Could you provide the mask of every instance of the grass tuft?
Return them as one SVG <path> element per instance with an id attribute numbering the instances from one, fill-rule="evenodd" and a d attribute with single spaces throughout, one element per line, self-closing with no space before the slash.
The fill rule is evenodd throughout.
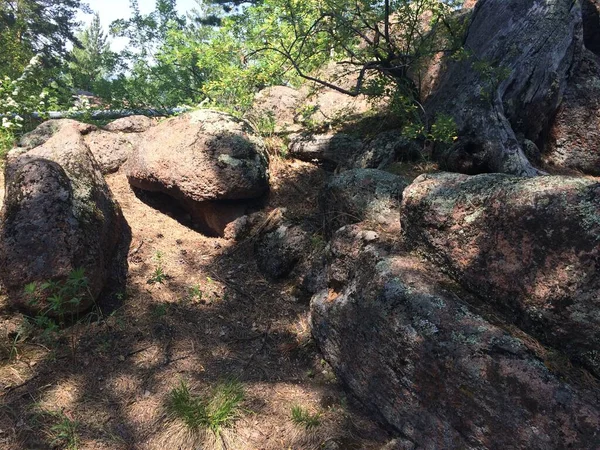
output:
<path id="1" fill-rule="evenodd" d="M 307 430 L 318 427 L 320 424 L 320 419 L 321 413 L 316 413 L 312 414 L 307 410 L 298 405 L 292 407 L 291 414 L 292 412 L 292 421 L 297 425 L 304 426 Z"/>
<path id="2" fill-rule="evenodd" d="M 244 390 L 242 384 L 235 380 L 227 380 L 217 384 L 208 397 L 193 395 L 186 383 L 182 381 L 179 386 L 171 391 L 167 407 L 168 411 L 172 418 L 180 420 L 192 431 L 199 431 L 205 429 L 212 431 L 215 435 L 219 435 L 222 429 L 231 426 L 240 415 L 241 411 L 240 405 L 244 398 Z"/>

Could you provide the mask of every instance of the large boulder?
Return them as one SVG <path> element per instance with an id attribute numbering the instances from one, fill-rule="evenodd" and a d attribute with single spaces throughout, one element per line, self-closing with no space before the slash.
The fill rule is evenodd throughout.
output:
<path id="1" fill-rule="evenodd" d="M 585 49 L 585 55 L 583 61 L 572 78 L 566 91 L 564 99 L 553 123 L 544 152 L 543 160 L 548 164 L 562 168 L 575 169 L 587 174 L 600 175 L 600 57 Z"/>
<path id="2" fill-rule="evenodd" d="M 138 144 L 139 140 L 139 136 L 135 134 L 128 134 L 95 130 L 85 135 L 85 142 L 98 163 L 102 173 L 105 174 L 116 172 L 128 159 L 130 155 Z"/>
<path id="3" fill-rule="evenodd" d="M 536 175 L 538 171 L 527 160 L 517 135 L 535 142 L 547 131 L 565 91 L 571 70 L 577 62 L 582 48 L 581 24 L 582 20 L 579 3 L 571 0 L 480 0 L 473 10 L 471 23 L 467 29 L 464 46 L 472 54 L 469 58 L 449 63 L 434 92 L 425 102 L 425 109 L 438 117 L 449 116 L 456 122 L 459 138 L 454 146 L 437 146 L 435 157 L 449 170 L 468 173 L 499 172 L 528 176 Z"/>
<path id="4" fill-rule="evenodd" d="M 324 219 L 325 232 L 329 235 L 344 225 L 361 222 L 367 220 L 384 225 L 399 225 L 400 209 L 403 191 L 407 185 L 402 177 L 376 169 L 352 169 L 332 177 L 325 185 L 319 195 L 319 203 Z"/>
<path id="5" fill-rule="evenodd" d="M 140 133 L 146 131 L 155 124 L 154 120 L 146 116 L 140 115 L 135 115 L 117 119 L 111 122 L 104 127 L 105 130 L 112 132 L 135 133 Z"/>
<path id="6" fill-rule="evenodd" d="M 222 235 L 227 225 L 245 213 L 248 199 L 259 198 L 268 191 L 268 162 L 262 141 L 253 134 L 249 125 L 227 114 L 209 110 L 199 110 L 166 120 L 147 131 L 139 145 L 133 152 L 127 163 L 127 176 L 131 186 L 148 191 L 161 192 L 178 200 L 190 213 L 199 226 L 207 232 Z"/>
<path id="7" fill-rule="evenodd" d="M 599 442 L 600 408 L 597 391 L 580 387 L 581 379 L 564 381 L 562 368 L 535 353 L 541 346 L 531 338 L 516 337 L 476 312 L 463 300 L 469 296 L 426 264 L 394 247 L 398 240 L 396 235 L 382 236 L 377 241 L 365 240 L 368 230 L 355 225 L 340 229 L 330 245 L 327 287 L 314 296 L 311 302 L 311 322 L 313 335 L 322 353 L 344 385 L 370 410 L 414 444 L 411 448 L 433 449 L 538 449 L 595 448 Z"/>
<path id="8" fill-rule="evenodd" d="M 420 176 L 404 191 L 401 221 L 406 240 L 447 271 L 455 280 L 493 305 L 506 319 L 544 342 L 561 350 L 596 374 L 600 376 L 600 277 L 598 273 L 600 261 L 600 183 L 594 179 L 567 177 L 547 177 L 523 178 L 498 174 L 487 174 L 475 176 L 442 173 Z"/>
<path id="9" fill-rule="evenodd" d="M 80 132 L 81 125 L 73 121 L 52 121 L 52 126 L 44 125 L 38 135 L 46 135 L 41 145 L 31 149 L 19 148 L 9 153 L 5 168 L 6 189 L 0 228 L 0 279 L 13 305 L 50 313 L 74 313 L 87 309 L 99 295 L 109 278 L 118 243 L 126 226 L 123 216 Z M 41 289 L 44 282 L 53 282 L 64 288 L 67 278 L 78 269 L 83 269 L 88 281 L 88 290 L 64 295 L 81 297 L 79 303 L 71 302 L 72 298 L 63 298 L 62 311 L 49 310 L 44 298 L 53 293 L 51 288 Z M 35 282 L 38 290 L 25 295 L 24 286 Z M 40 301 L 36 306 L 29 303 L 35 298 Z M 51 136 L 45 130 L 52 129 Z"/>

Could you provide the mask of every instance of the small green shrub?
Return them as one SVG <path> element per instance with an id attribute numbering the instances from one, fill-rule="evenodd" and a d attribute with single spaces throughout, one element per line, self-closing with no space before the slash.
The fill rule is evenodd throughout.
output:
<path id="1" fill-rule="evenodd" d="M 256 134 L 264 138 L 270 137 L 274 135 L 276 126 L 276 120 L 273 112 L 270 111 L 257 117 L 254 117 L 248 120 L 252 126 Z"/>
<path id="2" fill-rule="evenodd" d="M 148 280 L 148 284 L 163 284 L 167 280 L 168 276 L 165 272 L 163 266 L 163 252 L 157 251 L 154 257 L 155 261 L 156 261 L 157 265 L 151 276 Z"/>
<path id="3" fill-rule="evenodd" d="M 74 311 L 77 311 L 82 302 L 91 296 L 88 285 L 88 280 L 85 274 L 85 269 L 79 268 L 70 272 L 66 280 L 62 281 L 55 281 L 51 280 L 40 283 L 36 282 L 29 283 L 25 286 L 24 290 L 27 301 L 30 306 L 41 307 L 40 313 L 32 319 L 37 326 L 49 331 L 56 331 L 60 325 L 64 324 L 68 313 L 74 319 Z M 58 318 L 58 324 L 54 318 Z"/>
<path id="4" fill-rule="evenodd" d="M 77 450 L 79 447 L 79 438 L 78 429 L 80 425 L 77 421 L 73 420 L 66 416 L 64 412 L 60 411 L 37 410 L 32 418 L 36 424 L 44 429 L 48 438 L 48 442 L 51 448 L 59 448 L 69 450 Z"/>
<path id="5" fill-rule="evenodd" d="M 298 405 L 292 407 L 291 414 L 292 421 L 297 425 L 304 426 L 307 430 L 318 427 L 320 424 L 320 419 L 321 413 L 316 413 L 312 414 L 307 410 Z"/>
<path id="6" fill-rule="evenodd" d="M 204 398 L 191 393 L 187 384 L 183 380 L 179 386 L 171 391 L 167 405 L 167 409 L 172 418 L 182 421 L 190 430 L 197 431 L 204 429 L 212 431 L 215 435 L 219 435 L 222 429 L 228 427 L 240 416 L 241 410 L 240 405 L 244 398 L 244 388 L 238 381 L 229 380 L 218 383 L 213 389 L 210 395 Z"/>
<path id="7" fill-rule="evenodd" d="M 194 302 L 201 302 L 203 298 L 204 293 L 203 291 L 198 284 L 194 284 L 196 285 L 191 286 L 188 291 L 188 300 Z"/>

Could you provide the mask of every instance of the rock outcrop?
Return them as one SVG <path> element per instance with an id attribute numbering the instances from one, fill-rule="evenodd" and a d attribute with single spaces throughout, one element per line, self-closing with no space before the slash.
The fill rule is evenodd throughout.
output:
<path id="1" fill-rule="evenodd" d="M 351 167 L 353 159 L 359 154 L 363 146 L 362 141 L 357 138 L 344 133 L 328 134 L 321 134 L 301 133 L 290 136 L 289 151 L 290 156 L 304 161 L 311 162 L 316 161 L 334 168 L 337 167 L 347 168 Z"/>
<path id="2" fill-rule="evenodd" d="M 527 160 L 517 136 L 536 142 L 549 127 L 567 86 L 569 75 L 578 62 L 582 46 L 581 29 L 582 18 L 579 3 L 571 0 L 479 0 L 475 6 L 465 39 L 465 47 L 473 54 L 469 59 L 449 63 L 435 91 L 426 101 L 425 109 L 436 116 L 449 115 L 456 121 L 459 138 L 454 146 L 436 148 L 435 157 L 449 170 L 472 174 L 487 172 L 499 172 L 528 176 L 536 175 L 538 171 Z"/>
<path id="3" fill-rule="evenodd" d="M 367 220 L 377 223 L 388 225 L 395 225 L 399 228 L 400 205 L 402 200 L 402 192 L 408 184 L 400 177 L 393 174 L 375 169 L 352 169 L 332 177 L 323 188 L 319 196 L 319 203 L 324 219 L 324 226 L 326 234 L 330 235 L 342 226 Z"/>
<path id="4" fill-rule="evenodd" d="M 134 115 L 117 119 L 105 126 L 104 129 L 111 132 L 136 133 L 140 133 L 146 131 L 154 125 L 155 121 L 148 117 L 141 115 Z"/>
<path id="5" fill-rule="evenodd" d="M 296 265 L 306 253 L 310 242 L 308 235 L 301 227 L 285 221 L 274 230 L 260 235 L 255 243 L 255 252 L 258 269 L 267 277 L 272 280 L 280 279 L 290 274 Z"/>
<path id="6" fill-rule="evenodd" d="M 547 143 L 544 149 L 543 161 L 552 166 L 577 170 L 587 174 L 600 175 L 600 57 L 585 49 L 583 61 L 572 78 L 566 91 L 564 99 L 553 123 Z"/>
<path id="7" fill-rule="evenodd" d="M 432 175 L 422 175 L 404 191 L 401 221 L 406 241 L 418 248 L 462 285 L 483 298 L 500 312 L 506 320 L 538 338 L 543 343 L 560 349 L 595 373 L 600 376 L 600 278 L 598 274 L 600 258 L 600 184 L 598 180 L 572 177 L 550 177 L 522 178 L 498 174 L 471 176 L 443 173 Z"/>
<path id="8" fill-rule="evenodd" d="M 104 288 L 114 263 L 115 252 L 126 226 L 123 216 L 108 187 L 93 156 L 85 144 L 81 131 L 81 124 L 68 120 L 48 122 L 27 138 L 30 145 L 34 145 L 33 136 L 37 136 L 39 145 L 31 149 L 17 148 L 9 153 L 5 170 L 6 189 L 0 231 L 0 279 L 13 305 L 50 314 L 57 311 L 48 310 L 44 297 L 49 291 L 34 293 L 42 300 L 36 305 L 31 305 L 24 291 L 25 284 L 36 283 L 38 287 L 49 281 L 62 285 L 75 269 L 83 269 L 88 280 L 89 294 L 83 292 L 79 303 L 70 303 L 66 298 L 62 313 L 76 313 L 88 308 Z"/>
<path id="9" fill-rule="evenodd" d="M 368 230 L 358 224 L 340 229 L 330 245 L 327 288 L 315 295 L 311 302 L 311 323 L 314 337 L 325 358 L 333 367 L 337 376 L 369 410 L 376 414 L 414 444 L 411 448 L 436 449 L 495 449 L 518 448 L 537 449 L 594 448 L 599 441 L 600 409 L 598 393 L 563 380 L 561 374 L 552 372 L 535 350 L 537 345 L 514 336 L 476 312 L 463 300 L 469 296 L 421 261 L 395 248 L 396 235 L 365 240 Z"/>
<path id="10" fill-rule="evenodd" d="M 128 134 L 112 132 L 108 132 L 100 130 L 95 130 L 85 135 L 85 142 L 99 165 L 102 173 L 105 174 L 116 172 L 126 162 L 136 146 L 137 146 L 140 138 L 135 134 Z"/>
<path id="11" fill-rule="evenodd" d="M 253 135 L 249 125 L 224 113 L 208 110 L 200 110 L 167 120 L 148 130 L 127 163 L 127 177 L 132 186 L 147 191 L 162 192 L 181 202 L 182 206 L 188 210 L 194 220 L 203 231 L 210 234 L 223 235 L 226 225 L 245 214 L 249 199 L 255 199 L 268 192 L 268 161 L 261 140 Z"/>

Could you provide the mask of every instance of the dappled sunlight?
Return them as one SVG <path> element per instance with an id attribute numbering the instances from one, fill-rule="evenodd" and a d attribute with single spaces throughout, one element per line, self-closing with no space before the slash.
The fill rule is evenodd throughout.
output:
<path id="1" fill-rule="evenodd" d="M 47 405 L 65 409 L 77 427 L 81 449 L 103 446 L 110 448 L 191 448 L 192 443 L 220 447 L 213 433 L 192 433 L 166 414 L 165 406 L 170 392 L 184 379 L 201 395 L 221 380 L 233 377 L 240 380 L 245 390 L 242 415 L 232 428 L 223 432 L 229 449 L 262 448 L 276 450 L 283 448 L 316 449 L 331 439 L 347 443 L 347 449 L 379 448 L 388 436 L 357 410 L 341 390 L 330 368 L 321 359 L 312 340 L 308 323 L 308 305 L 296 300 L 294 278 L 276 284 L 266 280 L 257 270 L 253 255 L 253 238 L 239 242 L 204 236 L 173 217 L 155 210 L 133 192 L 121 172 L 106 177 L 133 232 L 128 258 L 129 269 L 126 289 L 116 295 L 123 300 L 116 310 L 63 331 L 59 341 L 52 337 L 46 343 L 48 350 L 27 343 L 18 345 L 23 360 L 37 362 L 31 367 L 18 361 L 10 362 L 0 375 L 11 388 L 3 396 L 13 415 L 0 418 L 0 426 L 14 430 L 15 443 L 10 449 L 23 450 L 42 436 L 47 426 L 20 428 L 14 424 L 31 422 L 32 403 L 27 393 L 36 398 L 43 391 Z M 317 215 L 306 222 L 307 230 L 320 231 L 315 187 L 325 179 L 320 169 L 308 163 L 294 162 L 278 166 L 263 217 L 281 205 L 291 205 L 285 215 L 295 220 Z M 319 416 L 319 427 L 308 429 L 293 423 L 291 409 L 295 404 Z M 357 429 L 347 421 L 363 424 Z M 18 370 L 21 378 L 13 376 L 13 370 Z M 364 437 L 360 429 L 371 430 Z M 43 386 L 55 386 L 51 392 Z M 163 276 L 157 277 L 158 266 Z"/>

